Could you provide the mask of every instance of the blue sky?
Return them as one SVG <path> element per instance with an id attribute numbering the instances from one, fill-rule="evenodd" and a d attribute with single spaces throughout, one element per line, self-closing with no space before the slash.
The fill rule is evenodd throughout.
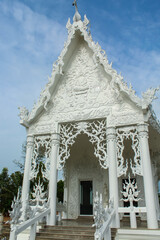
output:
<path id="1" fill-rule="evenodd" d="M 72 0 L 0 0 L 0 108 L 1 112 L 0 119 L 0 170 L 4 167 L 8 167 L 10 173 L 18 169 L 13 162 L 14 159 L 21 160 L 21 148 L 26 138 L 25 128 L 19 124 L 18 110 L 18 106 L 25 106 L 30 110 L 47 82 L 52 70 L 52 65 L 60 53 L 67 38 L 67 31 L 65 27 L 69 16 L 72 20 L 74 13 L 74 7 L 72 7 Z M 104 1 L 100 0 L 78 0 L 79 11 L 83 17 L 86 14 L 91 24 L 91 33 L 94 41 L 98 41 L 107 54 L 108 60 L 113 62 L 113 66 L 117 71 L 122 73 L 125 81 L 132 84 L 138 95 L 150 87 L 156 87 L 160 85 L 160 0 L 108 0 Z M 158 117 L 160 118 L 160 94 L 158 94 L 159 99 L 155 101 L 153 105 Z"/>

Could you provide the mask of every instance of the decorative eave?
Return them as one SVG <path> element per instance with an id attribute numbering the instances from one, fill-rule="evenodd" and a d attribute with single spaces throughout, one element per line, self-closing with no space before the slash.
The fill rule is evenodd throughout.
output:
<path id="1" fill-rule="evenodd" d="M 19 117 L 20 115 L 20 123 L 28 128 L 35 119 L 44 109 L 47 110 L 47 106 L 50 101 L 52 93 L 56 86 L 59 79 L 63 74 L 65 64 L 64 59 L 71 43 L 72 39 L 74 39 L 77 31 L 80 31 L 81 36 L 83 36 L 89 47 L 93 52 L 93 60 L 97 66 L 99 64 L 103 66 L 106 73 L 111 76 L 111 86 L 116 89 L 118 88 L 119 92 L 123 92 L 133 103 L 143 111 L 147 110 L 151 103 L 155 98 L 155 92 L 159 89 L 150 89 L 143 93 L 141 98 L 135 95 L 135 91 L 133 90 L 131 85 L 128 87 L 127 83 L 123 81 L 123 77 L 119 74 L 118 74 L 116 70 L 112 68 L 112 63 L 109 64 L 105 51 L 101 49 L 101 46 L 93 41 L 88 27 L 89 21 L 85 14 L 84 21 L 78 20 L 80 21 L 74 21 L 72 25 L 69 17 L 66 27 L 68 31 L 68 39 L 66 43 L 65 41 L 64 47 L 60 55 L 57 60 L 53 65 L 53 68 L 51 76 L 45 88 L 41 93 L 38 101 L 33 107 L 30 113 L 25 107 L 21 107 Z"/>

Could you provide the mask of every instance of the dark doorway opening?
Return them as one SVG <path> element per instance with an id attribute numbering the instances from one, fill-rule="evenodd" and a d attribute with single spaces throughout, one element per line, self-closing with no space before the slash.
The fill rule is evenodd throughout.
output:
<path id="1" fill-rule="evenodd" d="M 93 215 L 93 196 L 92 181 L 81 181 L 80 184 L 80 195 L 81 199 L 80 204 L 80 215 Z"/>

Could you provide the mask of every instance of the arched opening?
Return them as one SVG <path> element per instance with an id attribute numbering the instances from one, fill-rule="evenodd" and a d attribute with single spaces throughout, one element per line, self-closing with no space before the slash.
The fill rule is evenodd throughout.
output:
<path id="1" fill-rule="evenodd" d="M 96 191 L 103 194 L 104 205 L 108 204 L 108 171 L 101 168 L 98 160 L 94 154 L 94 144 L 91 143 L 87 134 L 82 133 L 77 136 L 74 143 L 70 150 L 70 156 L 65 165 L 65 178 L 67 193 L 65 197 L 65 201 L 67 202 L 67 217 L 70 219 L 74 219 L 81 215 L 93 215 L 93 199 L 95 195 Z"/>

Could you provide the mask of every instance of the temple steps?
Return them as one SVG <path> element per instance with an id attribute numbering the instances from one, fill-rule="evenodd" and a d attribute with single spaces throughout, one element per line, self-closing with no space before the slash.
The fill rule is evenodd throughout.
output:
<path id="1" fill-rule="evenodd" d="M 2 231 L 0 233 L 0 239 L 2 239 L 6 237 L 6 240 L 10 239 L 9 238 L 10 232 L 10 225 L 8 224 L 3 224 L 2 229 Z"/>
<path id="2" fill-rule="evenodd" d="M 94 240 L 94 235 L 95 229 L 90 226 L 85 226 L 87 227 L 81 226 L 45 226 L 44 228 L 40 229 L 39 233 L 36 234 L 36 240 L 75 240 Z M 115 238 L 117 229 L 111 229 L 112 240 L 116 239 Z"/>
<path id="3" fill-rule="evenodd" d="M 42 230 L 41 228 L 38 234 L 37 232 L 36 239 L 37 240 L 56 240 L 60 239 L 61 240 L 69 240 L 73 239 L 80 240 L 94 240 L 94 229 L 91 227 L 84 227 L 66 226 L 45 226 Z"/>

